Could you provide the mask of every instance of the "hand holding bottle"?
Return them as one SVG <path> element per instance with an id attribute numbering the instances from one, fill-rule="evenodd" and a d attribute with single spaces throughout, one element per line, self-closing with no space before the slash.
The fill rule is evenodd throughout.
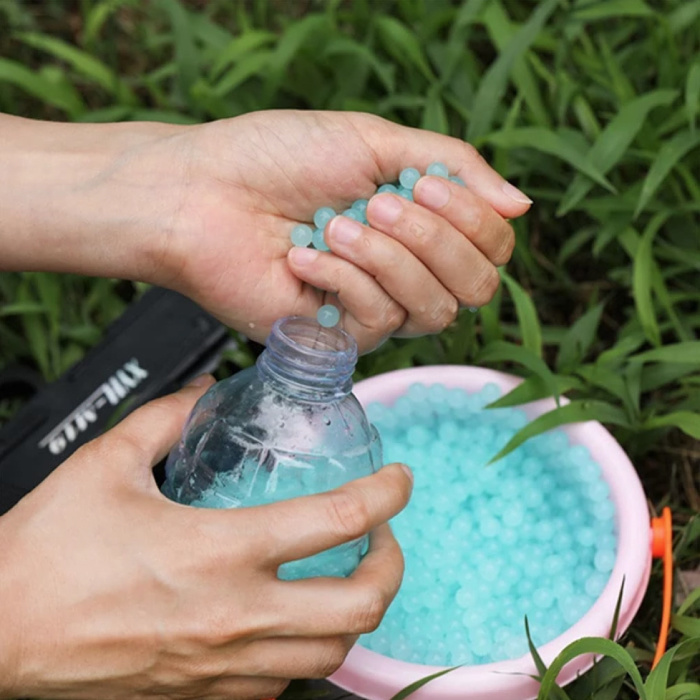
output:
<path id="1" fill-rule="evenodd" d="M 159 493 L 151 472 L 152 465 L 163 457 L 177 439 L 186 416 L 210 382 L 206 381 L 141 408 L 104 436 L 83 447 L 0 521 L 0 698 L 28 697 L 85 699 L 154 697 L 253 699 L 279 695 L 291 677 L 325 677 L 339 666 L 357 635 L 375 628 L 398 588 L 402 571 L 402 555 L 385 522 L 406 505 L 412 482 L 404 468 L 395 464 L 331 492 L 250 509 L 226 510 L 196 509 L 173 503 Z M 351 578 L 280 581 L 275 574 L 279 565 L 361 536 L 372 530 L 370 551 Z"/>

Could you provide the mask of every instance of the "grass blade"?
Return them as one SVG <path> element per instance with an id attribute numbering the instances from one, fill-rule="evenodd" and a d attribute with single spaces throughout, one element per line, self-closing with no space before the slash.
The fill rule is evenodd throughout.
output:
<path id="1" fill-rule="evenodd" d="M 570 165 L 611 192 L 617 192 L 614 187 L 599 169 L 592 165 L 588 159 L 587 153 L 579 148 L 572 140 L 556 132 L 537 127 L 522 127 L 515 129 L 493 133 L 486 138 L 487 143 L 495 146 L 509 149 L 520 148 L 530 148 L 555 157 Z"/>
<path id="2" fill-rule="evenodd" d="M 492 464 L 516 449 L 530 438 L 552 429 L 566 424 L 594 420 L 602 422 L 624 426 L 629 426 L 629 422 L 624 411 L 609 403 L 597 400 L 579 400 L 559 407 L 541 415 L 516 433 L 509 441 L 490 461 Z"/>
<path id="3" fill-rule="evenodd" d="M 523 345 L 538 357 L 542 357 L 542 333 L 534 303 L 527 292 L 505 271 L 501 271 L 501 278 L 506 286 L 514 303 L 521 333 Z"/>
<path id="4" fill-rule="evenodd" d="M 545 0 L 539 3 L 527 22 L 523 25 L 482 78 L 472 106 L 472 118 L 467 129 L 467 139 L 473 143 L 478 142 L 491 130 L 497 109 L 502 102 L 513 66 L 518 58 L 525 54 L 539 34 L 558 4 L 558 0 Z"/>
<path id="5" fill-rule="evenodd" d="M 658 230 L 668 216 L 660 214 L 654 217 L 644 231 L 634 256 L 633 265 L 633 295 L 638 316 L 646 337 L 654 346 L 659 346 L 661 342 L 660 330 L 653 303 L 652 294 L 652 270 L 653 256 L 652 247 L 654 238 Z"/>
<path id="6" fill-rule="evenodd" d="M 696 413 L 688 411 L 677 411 L 661 416 L 652 417 L 643 423 L 642 429 L 653 429 L 665 427 L 675 427 L 691 437 L 700 440 L 700 413 Z"/>
<path id="7" fill-rule="evenodd" d="M 537 700 L 547 700 L 555 684 L 556 678 L 566 663 L 583 654 L 591 654 L 607 656 L 616 660 L 627 672 L 632 680 L 641 700 L 651 700 L 645 688 L 640 674 L 631 655 L 622 647 L 618 644 L 609 640 L 601 638 L 583 638 L 568 645 L 556 658 L 552 663 L 543 678 Z"/>
<path id="8" fill-rule="evenodd" d="M 431 681 L 452 671 L 460 666 L 456 666 L 451 668 L 445 669 L 430 675 L 411 684 L 394 695 L 390 700 L 403 700 L 411 695 L 416 691 Z"/>
<path id="9" fill-rule="evenodd" d="M 634 214 L 636 218 L 646 206 L 666 177 L 676 164 L 688 153 L 700 144 L 700 132 L 693 132 L 686 130 L 676 134 L 660 148 L 658 154 L 654 160 L 644 181 Z"/>
<path id="10" fill-rule="evenodd" d="M 695 131 L 697 113 L 700 108 L 700 61 L 693 64 L 688 72 L 686 81 L 685 98 L 685 109 L 691 131 Z"/>
<path id="11" fill-rule="evenodd" d="M 607 174 L 627 152 L 629 147 L 644 124 L 650 111 L 656 107 L 669 105 L 679 95 L 677 90 L 656 90 L 629 101 L 609 123 L 596 140 L 588 155 L 591 164 L 603 174 Z M 578 173 L 575 179 L 568 188 L 557 211 L 557 216 L 562 216 L 575 207 L 588 193 L 593 186 L 593 182 Z"/>
<path id="12" fill-rule="evenodd" d="M 376 17 L 375 24 L 380 38 L 388 53 L 399 63 L 410 69 L 417 68 L 427 81 L 432 83 L 436 77 L 427 61 L 420 42 L 415 34 L 401 22 L 393 17 L 386 15 Z"/>
<path id="13" fill-rule="evenodd" d="M 583 361 L 589 349 L 595 340 L 598 328 L 605 304 L 601 302 L 581 316 L 566 333 L 560 344 L 556 365 L 557 371 L 566 371 L 574 368 Z"/>

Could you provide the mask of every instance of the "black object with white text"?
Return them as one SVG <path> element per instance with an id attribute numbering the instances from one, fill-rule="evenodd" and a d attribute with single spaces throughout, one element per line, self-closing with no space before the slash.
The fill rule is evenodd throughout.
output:
<path id="1" fill-rule="evenodd" d="M 83 444 L 99 435 L 137 407 L 154 398 L 176 390 L 199 373 L 212 370 L 217 366 L 221 352 L 232 340 L 226 327 L 185 297 L 168 290 L 154 288 L 148 291 L 106 330 L 103 340 L 55 382 L 39 388 L 34 395 L 0 431 L 0 515 L 8 510 Z"/>

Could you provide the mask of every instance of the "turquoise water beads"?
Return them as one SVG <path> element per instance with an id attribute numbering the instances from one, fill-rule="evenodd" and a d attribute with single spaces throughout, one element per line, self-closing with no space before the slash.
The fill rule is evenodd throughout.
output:
<path id="1" fill-rule="evenodd" d="M 299 247 L 310 247 L 323 252 L 329 252 L 330 249 L 325 240 L 325 229 L 328 223 L 338 214 L 352 219 L 364 225 L 368 224 L 366 214 L 368 199 L 360 198 L 353 201 L 349 207 L 339 212 L 328 206 L 321 207 L 315 211 L 312 217 L 313 225 L 303 223 L 295 225 L 291 230 L 290 237 L 293 245 Z M 381 184 L 373 194 L 380 194 L 386 192 L 396 194 L 408 200 L 413 201 L 413 189 L 421 176 L 420 171 L 412 166 L 401 171 L 397 182 Z M 330 304 L 321 308 L 317 313 L 317 321 L 326 328 L 336 325 L 340 317 L 339 311 Z M 466 186 L 463 180 L 456 176 L 450 176 L 447 168 L 443 163 L 435 162 L 430 164 L 426 170 L 426 174 L 447 178 L 462 186 Z"/>
<path id="2" fill-rule="evenodd" d="M 403 585 L 377 631 L 360 637 L 360 644 L 376 652 L 413 663 L 443 666 L 484 664 L 529 654 L 523 619 L 527 616 L 533 641 L 539 647 L 560 635 L 588 611 L 607 583 L 616 560 L 615 509 L 599 467 L 584 445 L 571 445 L 565 431 L 557 430 L 535 437 L 498 462 L 488 465 L 489 460 L 529 419 L 519 408 L 484 409 L 500 395 L 500 389 L 491 383 L 475 394 L 438 384 L 415 384 L 391 405 L 371 404 L 366 411 L 382 437 L 385 462 L 406 462 L 413 470 L 415 482 L 410 504 L 391 523 L 405 555 L 405 572 Z"/>

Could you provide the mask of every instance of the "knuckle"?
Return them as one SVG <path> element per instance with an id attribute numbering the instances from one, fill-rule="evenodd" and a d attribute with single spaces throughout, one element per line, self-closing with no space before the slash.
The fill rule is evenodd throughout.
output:
<path id="1" fill-rule="evenodd" d="M 323 650 L 318 659 L 316 666 L 313 670 L 313 677 L 318 678 L 325 678 L 335 672 L 342 664 L 349 650 L 348 646 L 341 638 L 334 638 L 325 643 Z"/>
<path id="2" fill-rule="evenodd" d="M 368 633 L 376 630 L 379 626 L 390 601 L 389 602 L 378 588 L 372 588 L 367 591 L 365 599 L 355 612 L 354 618 L 353 632 L 360 633 Z"/>
<path id="3" fill-rule="evenodd" d="M 438 333 L 444 330 L 448 326 L 453 323 L 457 316 L 459 308 L 459 303 L 457 299 L 451 295 L 439 303 L 428 316 L 425 324 L 428 331 L 432 333 Z"/>
<path id="4" fill-rule="evenodd" d="M 467 142 L 462 142 L 462 155 L 465 160 L 469 162 L 478 161 L 482 160 L 482 157 L 478 150 L 471 144 Z"/>
<path id="5" fill-rule="evenodd" d="M 329 518 L 333 526 L 342 537 L 348 540 L 355 539 L 365 534 L 371 528 L 371 520 L 367 505 L 358 492 L 351 487 L 345 487 L 330 493 L 329 512 Z"/>
<path id="6" fill-rule="evenodd" d="M 509 261 L 515 247 L 515 235 L 512 227 L 508 226 L 493 257 L 493 263 L 496 265 L 503 265 Z"/>
<path id="7" fill-rule="evenodd" d="M 478 306 L 482 306 L 488 304 L 496 293 L 500 283 L 500 278 L 498 272 L 494 267 L 489 265 L 485 269 L 485 271 L 474 280 L 471 296 L 471 304 Z"/>

